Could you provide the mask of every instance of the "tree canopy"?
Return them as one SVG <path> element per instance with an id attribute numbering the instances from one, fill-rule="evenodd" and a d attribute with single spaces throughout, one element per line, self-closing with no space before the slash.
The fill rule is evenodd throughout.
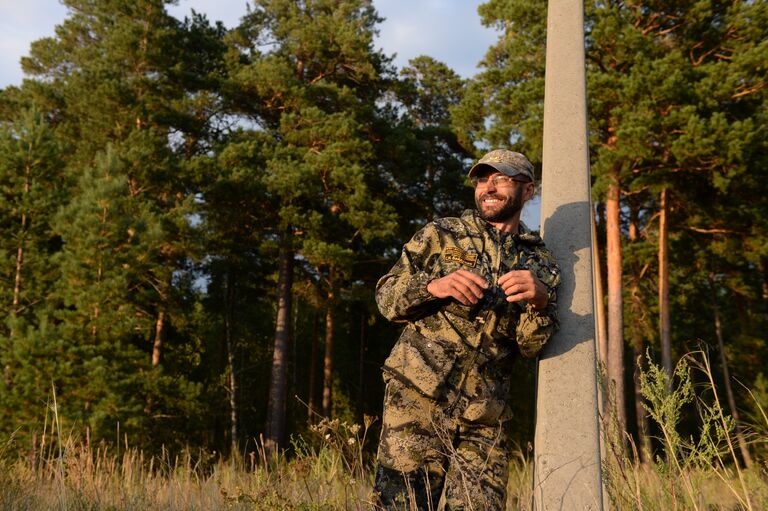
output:
<path id="1" fill-rule="evenodd" d="M 430 56 L 420 56 L 399 70 L 374 42 L 381 19 L 371 0 L 254 0 L 231 31 L 194 12 L 182 22 L 169 15 L 166 0 L 63 0 L 69 15 L 52 36 L 34 42 L 23 60 L 24 83 L 0 90 L 0 263 L 2 327 L 0 331 L 0 440 L 14 435 L 29 442 L 44 425 L 47 404 L 55 392 L 62 424 L 104 442 L 120 441 L 117 432 L 148 451 L 192 445 L 225 453 L 252 451 L 261 437 L 272 447 L 291 447 L 287 440 L 323 415 L 354 420 L 381 413 L 380 366 L 398 331 L 378 315 L 373 300 L 374 284 L 398 256 L 402 244 L 420 227 L 436 217 L 457 215 L 473 203 L 465 175 L 473 160 L 489 148 L 506 147 L 526 153 L 540 169 L 545 69 L 546 7 L 545 0 L 489 0 L 477 10 L 482 22 L 499 33 L 475 77 L 463 77 Z M 630 432 L 649 439 L 632 375 L 640 353 L 677 358 L 698 345 L 717 350 L 723 388 L 734 378 L 764 396 L 768 321 L 768 224 L 766 220 L 768 7 L 765 2 L 689 0 L 647 2 L 587 1 L 585 34 L 591 170 L 602 272 L 607 274 L 610 335 L 608 375 L 629 406 L 617 399 L 621 420 Z M 516 428 L 519 442 L 530 439 L 533 371 L 522 365 Z M 749 412 L 752 401 L 743 387 L 733 387 L 733 411 Z"/>

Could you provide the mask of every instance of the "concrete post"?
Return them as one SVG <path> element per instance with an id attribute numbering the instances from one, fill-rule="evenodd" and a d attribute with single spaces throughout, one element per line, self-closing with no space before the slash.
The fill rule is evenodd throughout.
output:
<path id="1" fill-rule="evenodd" d="M 586 116 L 586 95 L 583 14 L 583 0 L 550 0 L 548 15 L 543 153 L 542 230 L 546 244 L 552 250 L 562 269 L 562 284 L 558 295 L 561 329 L 546 345 L 540 358 L 538 372 L 535 446 L 534 503 L 537 510 L 603 510 L 599 438 L 592 252 L 590 179 Z"/>

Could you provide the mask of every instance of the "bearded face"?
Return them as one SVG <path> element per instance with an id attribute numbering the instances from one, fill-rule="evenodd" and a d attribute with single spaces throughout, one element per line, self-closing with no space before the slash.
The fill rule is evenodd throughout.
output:
<path id="1" fill-rule="evenodd" d="M 522 183 L 511 183 L 511 185 L 494 187 L 489 179 L 488 185 L 484 187 L 478 186 L 475 190 L 475 200 L 477 209 L 482 219 L 489 222 L 503 222 L 512 218 L 521 211 L 525 200 L 525 185 Z"/>

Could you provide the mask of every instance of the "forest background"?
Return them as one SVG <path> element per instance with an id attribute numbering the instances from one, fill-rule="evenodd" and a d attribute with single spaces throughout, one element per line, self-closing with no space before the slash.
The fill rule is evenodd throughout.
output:
<path id="1" fill-rule="evenodd" d="M 358 423 L 381 413 L 381 365 L 400 329 L 379 316 L 372 297 L 376 280 L 390 267 L 404 242 L 423 224 L 436 217 L 461 213 L 473 196 L 463 176 L 475 158 L 491 147 L 508 147 L 528 154 L 540 175 L 546 2 L 535 0 L 489 0 L 477 9 L 483 23 L 500 32 L 473 77 L 466 79 L 427 55 L 400 69 L 372 43 L 380 20 L 372 2 L 361 0 L 255 0 L 232 30 L 196 14 L 180 22 L 168 14 L 163 0 L 63 0 L 70 12 L 54 36 L 34 41 L 22 62 L 26 80 L 0 90 L 0 312 L 4 319 L 0 333 L 0 438 L 6 454 L 36 449 L 55 397 L 59 429 L 109 444 L 128 443 L 148 453 L 196 448 L 228 454 L 287 447 L 323 416 Z M 676 361 L 693 349 L 709 352 L 741 442 L 740 461 L 746 465 L 768 456 L 765 444 L 750 442 L 750 427 L 768 403 L 766 328 L 768 324 L 767 115 L 768 5 L 765 1 L 661 1 L 649 2 L 587 1 L 586 34 L 590 148 L 599 258 L 600 348 L 610 412 L 647 455 L 656 445 L 640 392 L 639 375 L 647 353 L 671 375 Z M 514 437 L 522 447 L 533 438 L 533 364 L 519 362 Z M 700 425 L 694 409 L 683 409 L 683 426 L 694 433 Z"/>

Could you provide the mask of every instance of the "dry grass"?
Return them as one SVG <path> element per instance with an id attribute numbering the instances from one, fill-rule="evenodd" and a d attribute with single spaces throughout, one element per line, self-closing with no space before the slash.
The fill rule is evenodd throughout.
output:
<path id="1" fill-rule="evenodd" d="M 307 441 L 294 438 L 292 456 L 267 459 L 261 449 L 238 461 L 224 461 L 210 454 L 189 452 L 174 457 L 165 452 L 152 458 L 126 446 L 116 447 L 92 446 L 89 441 L 59 434 L 53 403 L 52 421 L 47 421 L 38 450 L 14 457 L 8 454 L 23 451 L 12 439 L 0 447 L 0 511 L 7 510 L 169 510 L 353 510 L 372 509 L 372 462 L 363 455 L 372 418 L 366 418 L 364 426 L 325 420 L 312 427 Z M 768 465 L 763 457 L 749 471 L 740 467 L 735 458 L 732 435 L 733 423 L 720 407 L 713 388 L 696 388 L 690 384 L 690 366 L 705 373 L 710 371 L 708 362 L 702 353 L 690 355 L 678 368 L 676 384 L 672 386 L 660 369 L 652 365 L 644 375 L 643 388 L 649 411 L 662 435 L 657 440 L 662 446 L 653 461 L 642 463 L 631 441 L 620 441 L 616 429 L 604 424 L 606 451 L 604 466 L 605 497 L 612 510 L 768 510 Z M 532 510 L 533 466 L 525 452 L 513 452 L 508 489 L 508 510 Z M 702 420 L 698 438 L 684 438 L 678 431 L 681 408 L 686 404 L 699 410 Z M 752 445 L 764 447 L 768 440 L 761 431 L 768 431 L 768 421 L 753 428 Z"/>
<path id="2" fill-rule="evenodd" d="M 0 510 L 169 510 L 277 510 L 284 509 L 313 510 L 356 510 L 371 509 L 372 472 L 365 469 L 353 475 L 343 455 L 330 447 L 291 459 L 281 459 L 265 465 L 255 460 L 253 467 L 219 461 L 206 466 L 189 454 L 170 460 L 147 460 L 138 452 L 130 450 L 120 455 L 99 449 L 94 452 L 83 445 L 66 447 L 63 462 L 53 458 L 33 468 L 27 460 L 5 463 L 0 474 Z M 696 509 L 719 510 L 744 510 L 727 486 L 739 484 L 736 475 L 724 481 L 710 470 L 691 470 L 686 475 L 689 484 L 695 489 L 696 501 L 690 499 L 679 479 L 670 479 L 663 466 L 652 466 L 635 463 L 624 467 L 626 474 L 609 486 L 610 498 L 615 509 L 681 510 Z M 510 468 L 508 510 L 531 510 L 532 466 L 519 452 Z M 745 473 L 754 509 L 763 509 L 768 500 L 768 489 L 764 473 L 750 472 Z"/>
<path id="3" fill-rule="evenodd" d="M 369 508 L 371 480 L 362 470 L 351 468 L 343 453 L 328 445 L 316 451 L 308 448 L 291 459 L 281 458 L 263 462 L 255 455 L 246 463 L 205 460 L 205 456 L 188 453 L 171 459 L 166 456 L 147 459 L 138 451 L 130 449 L 119 455 L 106 449 L 92 449 L 85 443 L 67 442 L 63 449 L 63 457 L 52 457 L 34 466 L 27 458 L 5 463 L 0 468 L 0 510 L 167 510 L 342 509 L 356 510 Z"/>
<path id="4" fill-rule="evenodd" d="M 130 449 L 119 455 L 112 451 L 68 442 L 63 449 L 63 459 L 53 457 L 35 466 L 26 458 L 4 463 L 0 468 L 0 510 L 126 510 L 274 510 L 287 509 L 314 510 L 356 510 L 371 509 L 372 473 L 369 467 L 356 467 L 337 446 L 325 445 L 317 451 L 304 446 L 295 457 L 263 463 L 257 455 L 246 464 L 218 461 L 206 463 L 199 454 L 194 456 L 189 453 L 173 459 L 146 459 L 140 452 Z M 531 467 L 521 455 L 514 462 L 509 484 L 511 509 L 529 509 L 531 490 Z"/>

